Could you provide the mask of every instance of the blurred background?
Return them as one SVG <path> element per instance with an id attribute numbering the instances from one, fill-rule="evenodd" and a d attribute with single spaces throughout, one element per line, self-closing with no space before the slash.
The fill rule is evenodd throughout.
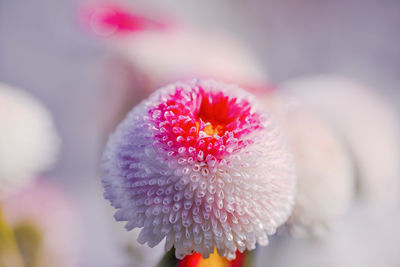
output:
<path id="1" fill-rule="evenodd" d="M 89 267 L 104 267 L 131 266 L 126 255 L 121 252 L 111 226 L 115 222 L 104 206 L 109 205 L 102 197 L 99 162 L 105 136 L 99 129 L 99 122 L 102 118 L 97 105 L 103 101 L 103 90 L 107 77 L 103 72 L 110 53 L 107 43 L 83 27 L 79 16 L 81 6 L 88 2 L 72 0 L 37 0 L 33 1 L 1 0 L 0 5 L 0 81 L 24 89 L 40 100 L 51 112 L 62 141 L 58 162 L 45 176 L 52 180 L 70 194 L 79 208 L 83 223 L 83 247 L 78 266 Z M 214 0 L 194 1 L 190 0 L 168 1 L 147 0 L 143 1 L 127 0 L 114 3 L 156 14 L 165 13 L 189 25 L 226 33 L 239 40 L 250 48 L 267 71 L 268 80 L 274 85 L 298 76 L 316 73 L 332 73 L 345 75 L 359 80 L 380 92 L 393 104 L 400 115 L 400 93 L 398 86 L 400 82 L 400 34 L 400 2 L 389 0 L 347 0 L 325 1 L 303 0 Z M 396 227 L 384 230 L 372 223 L 371 227 L 360 230 L 358 226 L 365 226 L 364 220 L 355 219 L 354 214 L 349 214 L 347 224 L 338 225 L 346 231 L 335 233 L 339 238 L 322 251 L 319 247 L 304 252 L 294 244 L 284 246 L 279 242 L 266 253 L 266 258 L 272 260 L 280 254 L 290 257 L 299 264 L 267 261 L 268 266 L 376 266 L 369 262 L 370 254 L 376 255 L 374 264 L 381 258 L 390 258 L 390 266 L 400 266 L 400 256 L 393 252 L 400 249 L 400 230 Z M 388 219 L 388 225 L 396 225 L 399 215 Z M 107 113 L 107 102 L 101 108 Z M 341 258 L 340 263 L 331 259 Z"/>

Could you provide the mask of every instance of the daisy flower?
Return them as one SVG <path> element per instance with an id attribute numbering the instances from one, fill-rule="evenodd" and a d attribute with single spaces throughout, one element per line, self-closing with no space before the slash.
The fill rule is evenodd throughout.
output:
<path id="1" fill-rule="evenodd" d="M 314 112 L 307 109 L 304 105 L 288 94 L 278 92 L 265 95 L 263 101 L 267 107 L 274 115 L 288 138 L 288 142 L 294 157 L 298 179 L 294 210 L 288 221 L 291 232 L 294 236 L 302 236 L 309 235 L 320 237 L 327 231 L 332 221 L 339 218 L 350 206 L 353 200 L 354 194 L 355 173 L 352 160 L 345 146 L 339 136 Z"/>
<path id="2" fill-rule="evenodd" d="M 189 82 L 178 82 L 160 89 L 133 109 L 121 123 L 110 138 L 104 153 L 104 178 L 105 196 L 117 210 L 115 217 L 117 221 L 127 221 L 126 229 L 142 228 L 138 238 L 139 244 L 147 243 L 151 248 L 166 239 L 165 248 L 168 252 L 173 246 L 178 259 L 197 251 L 206 259 L 216 246 L 219 256 L 234 259 L 237 250 L 242 251 L 255 249 L 256 243 L 267 245 L 269 235 L 273 234 L 279 226 L 287 220 L 292 208 L 295 186 L 295 175 L 291 157 L 287 150 L 284 139 L 274 122 L 252 95 L 235 86 L 208 80 L 204 81 L 194 80 Z"/>
<path id="3" fill-rule="evenodd" d="M 80 229 L 79 216 L 74 205 L 64 192 L 54 185 L 46 181 L 39 179 L 29 186 L 25 187 L 17 192 L 7 195 L 2 204 L 4 219 L 12 229 L 21 255 L 26 266 L 54 267 L 52 266 L 67 267 L 76 266 L 81 242 L 81 233 Z"/>
<path id="4" fill-rule="evenodd" d="M 359 189 L 364 199 L 380 208 L 395 203 L 398 195 L 400 171 L 400 149 L 400 132 L 398 118 L 390 104 L 385 101 L 380 95 L 355 81 L 338 76 L 319 75 L 295 79 L 284 84 L 284 88 L 294 94 L 322 116 L 341 134 L 353 157 L 357 169 Z"/>
<path id="5" fill-rule="evenodd" d="M 0 83 L 0 123 L 1 127 L 0 136 L 0 199 L 7 192 L 28 183 L 39 173 L 45 170 L 54 163 L 59 145 L 59 139 L 56 132 L 51 115 L 45 107 L 37 100 L 27 93 L 18 89 Z"/>

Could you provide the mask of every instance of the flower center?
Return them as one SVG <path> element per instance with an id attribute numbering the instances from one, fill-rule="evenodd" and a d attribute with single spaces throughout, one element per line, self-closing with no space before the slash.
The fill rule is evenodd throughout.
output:
<path id="1" fill-rule="evenodd" d="M 209 258 L 205 259 L 202 257 L 200 253 L 194 253 L 191 255 L 187 255 L 184 259 L 179 261 L 178 267 L 235 267 L 240 267 L 244 266 L 245 260 L 247 254 L 246 252 L 242 253 L 238 251 L 236 252 L 236 256 L 235 260 L 230 261 L 223 257 L 219 255 L 216 249 L 214 249 L 214 253 L 210 254 Z"/>
<path id="2" fill-rule="evenodd" d="M 208 122 L 204 128 L 204 130 L 203 130 L 206 134 L 210 136 L 214 136 L 214 134 L 221 136 L 225 133 L 226 128 L 225 125 L 219 124 Z M 200 120 L 196 121 L 196 125 L 197 133 L 199 132 L 200 126 Z"/>
<path id="3" fill-rule="evenodd" d="M 149 113 L 153 120 L 153 125 L 157 128 L 155 138 L 158 140 L 157 145 L 169 152 L 169 156 L 186 153 L 197 155 L 199 161 L 205 160 L 208 155 L 220 159 L 228 153 L 231 153 L 248 145 L 253 141 L 246 137 L 249 133 L 260 128 L 261 126 L 259 114 L 252 112 L 249 102 L 245 99 L 230 95 L 228 91 L 206 90 L 200 87 L 189 89 L 185 88 L 178 88 L 164 99 L 157 107 L 150 109 Z"/>
<path id="4" fill-rule="evenodd" d="M 204 132 L 209 135 L 212 136 L 215 134 L 222 135 L 225 133 L 225 126 L 220 124 L 214 125 L 210 123 L 204 128 Z"/>

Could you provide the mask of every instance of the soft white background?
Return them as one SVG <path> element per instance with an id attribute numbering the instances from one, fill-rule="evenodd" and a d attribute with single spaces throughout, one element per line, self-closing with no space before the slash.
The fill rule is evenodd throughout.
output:
<path id="1" fill-rule="evenodd" d="M 112 218 L 104 207 L 107 203 L 103 200 L 98 167 L 98 160 L 101 147 L 101 136 L 97 130 L 98 115 L 95 108 L 100 99 L 100 89 L 104 81 L 102 69 L 105 53 L 104 46 L 80 27 L 77 16 L 79 0 L 0 0 L 0 81 L 26 89 L 43 101 L 54 114 L 56 125 L 64 142 L 58 164 L 47 176 L 65 188 L 77 202 L 83 216 L 86 236 L 80 267 L 107 267 L 128 266 L 125 258 L 119 253 L 111 230 Z M 273 82 L 279 82 L 295 76 L 322 72 L 334 72 L 357 78 L 370 84 L 389 98 L 395 104 L 400 105 L 400 95 L 398 87 L 400 83 L 400 1 L 391 0 L 346 0 L 324 1 L 298 0 L 165 0 L 153 1 L 143 0 L 139 1 L 125 1 L 135 6 L 159 12 L 166 10 L 192 24 L 225 31 L 245 41 L 263 61 Z M 360 210 L 354 209 L 336 229 L 327 244 L 309 245 L 299 242 L 278 241 L 268 250 L 264 250 L 265 266 L 336 266 L 381 266 L 379 262 L 385 262 L 385 266 L 400 266 L 400 232 L 394 218 L 400 217 L 371 219 Z"/>

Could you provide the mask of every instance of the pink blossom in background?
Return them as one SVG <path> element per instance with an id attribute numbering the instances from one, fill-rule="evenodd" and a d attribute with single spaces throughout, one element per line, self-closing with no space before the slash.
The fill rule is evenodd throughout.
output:
<path id="1" fill-rule="evenodd" d="M 81 9 L 80 13 L 82 22 L 97 34 L 106 36 L 131 34 L 133 32 L 137 32 L 151 30 L 161 31 L 169 27 L 169 23 L 161 22 L 139 14 L 135 14 L 117 5 L 109 3 L 111 4 L 98 4 L 84 5 Z"/>
<path id="2" fill-rule="evenodd" d="M 13 228 L 16 233 L 21 230 L 20 234 L 15 236 L 21 240 L 19 246 L 28 246 L 28 256 L 23 257 L 33 266 L 48 267 L 58 266 L 61 267 L 76 267 L 82 243 L 82 233 L 80 217 L 76 207 L 60 188 L 44 179 L 39 179 L 31 185 L 11 195 L 2 202 L 3 215 L 6 222 Z"/>

